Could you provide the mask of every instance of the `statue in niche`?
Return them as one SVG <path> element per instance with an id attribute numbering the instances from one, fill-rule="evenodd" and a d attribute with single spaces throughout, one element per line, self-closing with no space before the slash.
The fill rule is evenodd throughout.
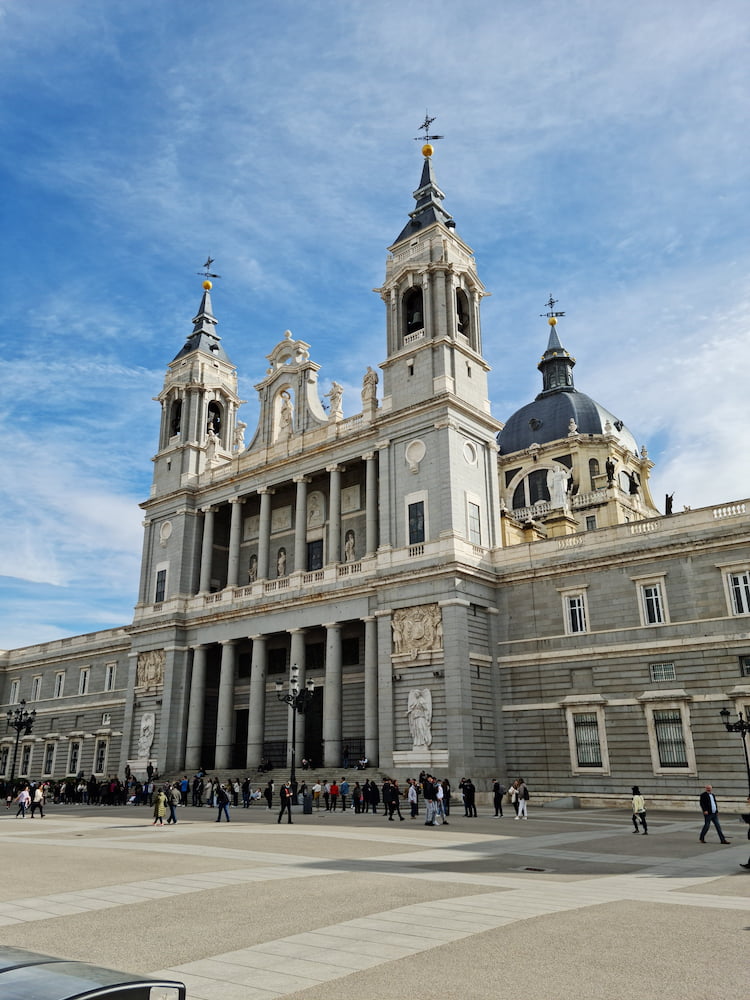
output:
<path id="1" fill-rule="evenodd" d="M 432 701 L 430 689 L 424 688 L 417 688 L 409 691 L 406 713 L 408 717 L 410 731 L 413 743 L 413 749 L 429 749 L 432 742 L 431 728 L 432 710 Z"/>
<path id="2" fill-rule="evenodd" d="M 366 409 L 376 404 L 378 377 L 377 373 L 369 365 L 363 379 L 363 386 L 361 396 L 363 405 Z"/>
<path id="3" fill-rule="evenodd" d="M 356 550 L 356 540 L 354 531 L 350 529 L 345 533 L 344 556 L 344 562 L 354 562 L 356 559 L 355 548 Z"/>
<path id="4" fill-rule="evenodd" d="M 613 483 L 615 474 L 615 464 L 614 460 L 610 457 L 608 457 L 605 463 L 605 467 L 608 483 Z"/>
<path id="5" fill-rule="evenodd" d="M 559 466 L 547 472 L 547 487 L 549 491 L 551 500 L 551 504 L 553 508 L 567 507 L 567 492 L 570 475 L 569 471 Z"/>
<path id="6" fill-rule="evenodd" d="M 281 405 L 279 419 L 279 439 L 286 440 L 293 434 L 293 411 L 290 394 L 284 389 L 281 393 Z"/>
<path id="7" fill-rule="evenodd" d="M 415 657 L 420 653 L 443 649 L 443 628 L 441 611 L 437 603 L 394 611 L 392 621 L 392 627 L 395 653 L 405 652 Z"/>
<path id="8" fill-rule="evenodd" d="M 258 559 L 257 554 L 253 553 L 250 557 L 248 569 L 248 583 L 254 583 L 257 581 L 258 573 Z"/>
<path id="9" fill-rule="evenodd" d="M 329 392 L 325 394 L 325 397 L 330 399 L 330 416 L 333 418 L 340 418 L 343 414 L 342 406 L 343 388 L 339 383 L 333 380 Z"/>
<path id="10" fill-rule="evenodd" d="M 280 547 L 277 554 L 277 577 L 282 577 L 286 576 L 286 564 L 287 556 L 285 547 Z"/>
<path id="11" fill-rule="evenodd" d="M 138 741 L 138 758 L 143 759 L 148 757 L 153 743 L 155 731 L 155 712 L 147 712 L 142 716 Z"/>
<path id="12" fill-rule="evenodd" d="M 216 458 L 218 443 L 218 439 L 210 424 L 207 432 L 206 455 L 206 459 L 209 466 L 213 464 Z"/>
<path id="13" fill-rule="evenodd" d="M 236 425 L 233 438 L 234 451 L 243 451 L 245 446 L 244 436 L 247 425 L 245 422 L 240 421 Z"/>
<path id="14" fill-rule="evenodd" d="M 159 686 L 163 684 L 165 660 L 165 649 L 158 649 L 139 653 L 137 658 L 136 681 L 136 688 L 149 688 Z"/>
<path id="15" fill-rule="evenodd" d="M 324 520 L 321 493 L 315 492 L 308 497 L 307 514 L 307 523 L 308 527 L 316 527 L 322 525 Z"/>

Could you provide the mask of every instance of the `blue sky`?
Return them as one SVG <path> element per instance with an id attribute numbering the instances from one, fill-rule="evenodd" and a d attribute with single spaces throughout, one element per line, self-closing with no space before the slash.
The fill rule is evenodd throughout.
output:
<path id="1" fill-rule="evenodd" d="M 547 342 L 544 302 L 552 291 L 567 315 L 557 332 L 577 361 L 576 385 L 623 418 L 654 461 L 653 496 L 675 491 L 675 511 L 747 498 L 750 454 L 747 443 L 750 278 L 748 119 L 750 18 L 742 0 L 614 3 L 609 0 L 420 2 L 167 0 L 0 0 L 0 171 L 3 237 L 0 444 L 0 649 L 128 623 L 136 597 L 141 543 L 141 502 L 148 494 L 159 421 L 158 394 L 167 364 L 181 347 L 200 298 L 199 268 L 210 252 L 219 275 L 212 298 L 224 346 L 238 367 L 249 440 L 256 418 L 254 383 L 265 374 L 265 356 L 288 329 L 311 344 L 324 393 L 334 378 L 345 386 L 344 415 L 358 412 L 362 373 L 384 357 L 384 306 L 371 289 L 382 283 L 387 248 L 406 221 L 421 168 L 417 130 L 427 110 L 437 117 L 436 175 L 461 236 L 475 249 L 480 276 L 492 295 L 483 302 L 483 337 L 494 415 L 503 420 L 541 388 L 536 363 Z"/>

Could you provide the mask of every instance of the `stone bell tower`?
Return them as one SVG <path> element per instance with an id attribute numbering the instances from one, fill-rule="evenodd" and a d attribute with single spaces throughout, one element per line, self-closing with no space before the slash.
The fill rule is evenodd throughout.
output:
<path id="1" fill-rule="evenodd" d="M 472 250 L 457 234 L 455 222 L 442 206 L 444 195 L 436 183 L 432 162 L 433 147 L 428 141 L 422 148 L 424 160 L 420 183 L 414 194 L 416 205 L 407 223 L 389 250 L 384 285 L 377 289 L 387 306 L 387 357 L 382 366 L 384 373 L 384 411 L 394 410 L 445 394 L 459 398 L 489 414 L 487 379 L 488 366 L 482 355 L 480 305 L 485 289 L 478 277 Z"/>

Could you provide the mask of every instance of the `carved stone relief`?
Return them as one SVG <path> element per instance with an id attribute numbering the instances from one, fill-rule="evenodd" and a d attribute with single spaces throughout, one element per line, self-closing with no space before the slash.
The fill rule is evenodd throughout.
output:
<path id="1" fill-rule="evenodd" d="M 393 645 L 395 653 L 407 653 L 415 657 L 420 653 L 443 649 L 443 630 L 441 610 L 437 604 L 430 604 L 411 608 L 399 609 L 393 613 L 392 620 Z"/>
<path id="2" fill-rule="evenodd" d="M 164 678 L 165 656 L 165 649 L 159 649 L 138 653 L 136 677 L 136 688 L 151 688 L 161 686 Z"/>

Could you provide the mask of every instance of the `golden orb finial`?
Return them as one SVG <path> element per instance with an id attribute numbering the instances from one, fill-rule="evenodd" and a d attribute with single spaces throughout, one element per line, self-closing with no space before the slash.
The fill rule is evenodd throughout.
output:
<path id="1" fill-rule="evenodd" d="M 212 282 L 208 280 L 205 280 L 202 285 L 203 289 L 209 292 L 212 288 Z"/>
<path id="2" fill-rule="evenodd" d="M 549 325 L 553 327 L 557 325 L 557 319 L 553 316 L 548 319 L 548 321 Z"/>
<path id="3" fill-rule="evenodd" d="M 434 147 L 429 143 L 425 143 L 422 148 L 422 154 L 427 158 L 431 157 L 434 152 Z"/>

